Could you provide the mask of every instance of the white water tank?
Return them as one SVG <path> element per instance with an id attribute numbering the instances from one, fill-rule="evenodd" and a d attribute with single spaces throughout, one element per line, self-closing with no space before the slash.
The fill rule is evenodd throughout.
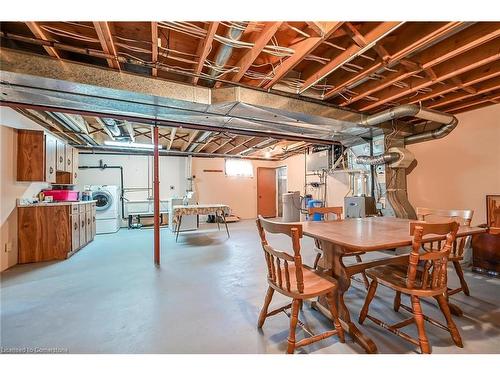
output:
<path id="1" fill-rule="evenodd" d="M 282 195 L 283 211 L 283 215 L 282 222 L 300 222 L 300 194 L 299 190 L 294 192 L 289 192 Z"/>

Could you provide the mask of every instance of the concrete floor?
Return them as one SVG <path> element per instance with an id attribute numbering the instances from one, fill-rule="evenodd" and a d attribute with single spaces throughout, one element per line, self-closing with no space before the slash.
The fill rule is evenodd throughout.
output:
<path id="1" fill-rule="evenodd" d="M 284 353 L 288 331 L 288 319 L 283 313 L 269 318 L 261 332 L 255 326 L 266 289 L 265 265 L 254 220 L 230 224 L 231 240 L 222 231 L 218 232 L 215 224 L 205 224 L 200 231 L 180 235 L 178 244 L 168 229 L 162 229 L 162 266 L 155 269 L 152 258 L 153 234 L 151 229 L 131 230 L 123 229 L 115 234 L 97 236 L 94 242 L 66 261 L 15 266 L 1 274 L 1 348 L 54 348 L 71 353 Z M 428 324 L 426 328 L 434 353 L 500 353 L 500 280 L 465 272 L 473 296 L 456 295 L 452 298 L 465 312 L 464 317 L 454 319 L 461 332 L 465 347 L 461 349 L 454 346 L 448 333 Z M 381 353 L 416 353 L 412 345 L 368 321 L 360 328 L 375 341 Z M 363 353 L 362 349 L 347 336 L 347 344 L 342 344 L 334 337 L 299 350 L 306 353 Z M 397 314 L 391 309 L 393 292 L 381 286 L 371 308 L 372 313 L 389 321 L 399 321 L 405 313 Z M 356 321 L 366 293 L 361 283 L 355 281 L 345 301 Z M 317 332 L 330 327 L 329 322 L 317 312 L 305 306 L 301 320 Z M 304 239 L 303 253 L 306 263 L 311 264 L 314 256 L 311 239 Z M 430 302 L 423 304 L 424 313 L 442 319 L 436 306 Z M 272 237 L 272 241 L 284 248 L 288 243 L 285 238 Z M 271 308 L 287 301 L 278 295 L 273 301 Z M 450 285 L 456 285 L 455 275 L 451 272 Z M 412 326 L 406 332 L 417 335 Z"/>

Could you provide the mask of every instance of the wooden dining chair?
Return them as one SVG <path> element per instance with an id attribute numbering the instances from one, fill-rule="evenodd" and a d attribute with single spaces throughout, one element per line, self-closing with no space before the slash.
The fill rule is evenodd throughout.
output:
<path id="1" fill-rule="evenodd" d="M 303 235 L 302 224 L 277 223 L 266 220 L 260 215 L 256 221 L 267 266 L 267 276 L 268 288 L 263 307 L 259 316 L 258 327 L 262 328 L 266 318 L 291 308 L 287 353 L 292 354 L 295 349 L 318 341 L 337 334 L 340 341 L 345 342 L 344 332 L 339 321 L 335 299 L 337 284 L 336 280 L 307 266 L 302 263 L 300 241 Z M 300 307 L 304 299 L 310 299 L 325 296 L 330 308 L 330 312 L 333 318 L 334 329 L 316 335 L 311 333 L 301 321 L 299 325 L 311 336 L 296 342 L 296 329 Z M 284 234 L 290 237 L 292 242 L 293 255 L 275 249 L 269 245 L 266 236 L 266 232 Z M 268 309 L 275 291 L 285 296 L 292 298 L 292 303 L 269 312 Z"/>
<path id="2" fill-rule="evenodd" d="M 422 222 L 412 222 L 410 226 L 410 232 L 413 236 L 412 250 L 409 256 L 408 265 L 389 264 L 372 268 L 366 271 L 368 277 L 372 279 L 365 302 L 360 313 L 359 321 L 362 325 L 367 317 L 376 324 L 420 347 L 422 353 L 431 353 L 431 348 L 425 330 L 425 321 L 450 332 L 452 338 L 456 346 L 463 347 L 460 334 L 452 318 L 446 297 L 447 283 L 447 266 L 448 258 L 454 243 L 459 226 L 457 222 L 431 224 Z M 411 313 L 413 317 L 394 324 L 388 324 L 368 314 L 369 306 L 375 295 L 376 290 L 379 283 L 396 291 L 410 296 L 412 307 L 403 305 L 399 299 L 395 301 L 394 308 L 397 312 L 401 307 Z M 447 326 L 423 314 L 420 301 L 423 297 L 432 297 L 436 299 L 447 322 Z M 443 247 L 429 248 L 422 250 L 423 237 L 428 234 L 446 235 Z M 412 323 L 416 323 L 418 332 L 418 340 L 399 330 Z"/>
<path id="3" fill-rule="evenodd" d="M 331 207 L 317 207 L 309 208 L 308 211 L 309 218 L 314 217 L 314 214 L 320 214 L 323 221 L 328 221 L 328 215 L 334 215 L 333 221 L 338 221 L 342 220 L 343 207 L 339 206 L 333 206 Z M 317 254 L 312 268 L 316 269 L 322 256 L 322 251 L 320 247 L 319 242 L 315 240 Z M 354 256 L 358 263 L 362 262 L 361 255 L 365 254 L 365 252 L 361 251 L 351 252 L 345 255 L 348 256 Z M 369 282 L 367 277 L 364 271 L 361 273 L 366 290 L 369 286 Z"/>
<path id="4" fill-rule="evenodd" d="M 417 207 L 416 212 L 418 221 L 429 221 L 433 218 L 442 221 L 443 218 L 447 218 L 453 220 L 458 221 L 460 225 L 470 226 L 474 212 L 473 210 L 453 210 L 433 209 Z M 468 237 L 462 237 L 455 240 L 448 260 L 451 261 L 454 267 L 460 283 L 460 287 L 458 288 L 448 290 L 448 296 L 456 294 L 462 291 L 465 295 L 470 296 L 470 291 L 467 283 L 464 277 L 464 274 L 460 263 L 463 259 L 463 254 L 466 244 L 471 240 L 469 235 Z M 440 244 L 431 243 L 428 246 L 432 247 Z"/>

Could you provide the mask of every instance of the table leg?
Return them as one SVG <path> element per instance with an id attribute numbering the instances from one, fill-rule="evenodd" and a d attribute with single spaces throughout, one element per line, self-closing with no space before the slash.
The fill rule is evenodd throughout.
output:
<path id="1" fill-rule="evenodd" d="M 378 350 L 374 342 L 361 331 L 350 318 L 350 314 L 344 300 L 344 295 L 348 290 L 351 284 L 351 279 L 342 261 L 342 257 L 345 252 L 343 248 L 325 241 L 319 241 L 324 255 L 320 263 L 320 267 L 327 273 L 334 277 L 338 283 L 338 288 L 336 298 L 340 321 L 344 329 L 353 339 L 357 343 L 362 346 L 367 353 L 377 353 Z M 319 311 L 328 316 L 330 315 L 325 301 L 321 299 L 312 307 L 316 307 Z"/>
<path id="2" fill-rule="evenodd" d="M 221 217 L 222 217 L 226 230 L 228 237 L 229 239 L 230 237 L 230 236 L 227 224 L 224 213 L 224 211 L 222 211 Z"/>
<path id="3" fill-rule="evenodd" d="M 176 239 L 176 243 L 179 235 L 179 234 L 181 226 L 182 219 L 182 215 L 180 215 L 178 219 L 177 227 L 176 230 L 177 228 Z"/>

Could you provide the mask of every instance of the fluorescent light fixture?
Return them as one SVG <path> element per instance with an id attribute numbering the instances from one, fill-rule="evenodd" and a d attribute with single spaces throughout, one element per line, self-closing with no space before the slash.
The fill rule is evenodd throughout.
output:
<path id="1" fill-rule="evenodd" d="M 127 142 L 109 141 L 105 141 L 104 144 L 108 146 L 120 147 L 125 148 L 129 148 L 150 149 L 154 149 L 154 145 L 152 144 L 148 144 L 131 142 Z M 158 145 L 158 149 L 162 149 L 162 145 Z"/>

